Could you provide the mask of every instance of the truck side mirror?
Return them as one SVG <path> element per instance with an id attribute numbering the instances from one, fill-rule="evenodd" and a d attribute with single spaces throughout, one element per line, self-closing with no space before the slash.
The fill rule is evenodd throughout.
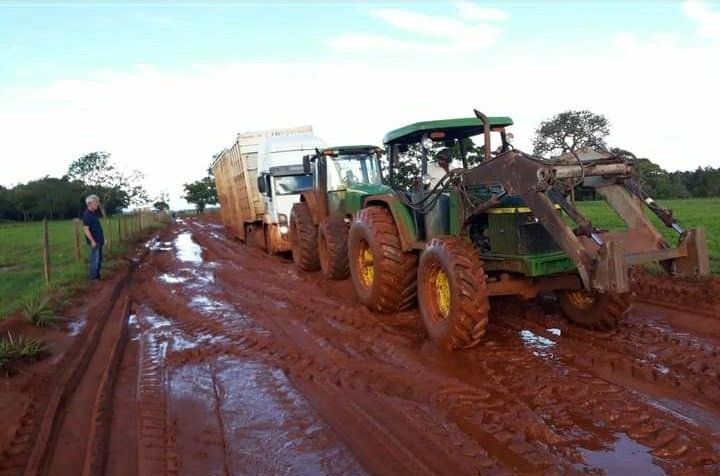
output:
<path id="1" fill-rule="evenodd" d="M 305 174 L 312 174 L 310 157 L 311 156 L 307 155 L 303 157 L 303 169 Z"/>
<path id="2" fill-rule="evenodd" d="M 265 175 L 263 174 L 257 177 L 257 182 L 258 190 L 261 194 L 266 192 L 266 184 Z"/>

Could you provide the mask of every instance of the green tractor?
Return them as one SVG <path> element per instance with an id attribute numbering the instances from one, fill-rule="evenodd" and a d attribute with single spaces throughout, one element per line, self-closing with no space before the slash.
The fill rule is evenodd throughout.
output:
<path id="1" fill-rule="evenodd" d="M 544 160 L 514 149 L 505 130 L 513 123 L 509 117 L 487 117 L 476 110 L 476 117 L 420 122 L 389 132 L 383 140 L 390 156 L 390 178 L 401 154 L 419 150 L 421 155 L 421 176 L 411 191 L 366 196 L 363 209 L 356 213 L 348 235 L 348 256 L 352 281 L 360 301 L 373 311 L 392 312 L 413 306 L 416 296 L 424 326 L 430 338 L 449 349 L 468 348 L 480 342 L 487 326 L 491 296 L 514 295 L 528 300 L 545 291 L 556 291 L 561 308 L 569 319 L 588 328 L 611 328 L 630 307 L 629 270 L 634 265 L 657 262 L 671 275 L 708 275 L 709 263 L 703 229 L 683 230 L 672 215 L 646 195 L 632 178 L 633 163 L 603 152 L 586 161 L 575 154 L 554 160 Z M 596 228 L 567 197 L 569 190 L 581 183 L 603 197 L 625 223 L 628 230 L 613 233 Z M 434 185 L 427 184 L 428 162 L 439 146 L 457 155 L 463 167 L 448 172 Z M 645 205 L 680 236 L 676 247 L 670 246 L 642 211 Z M 477 136 L 482 137 L 479 148 L 471 140 Z M 468 167 L 468 159 L 477 159 L 478 165 Z"/>
<path id="2" fill-rule="evenodd" d="M 300 202 L 292 207 L 290 222 L 290 235 L 293 260 L 299 268 L 308 271 L 321 269 L 324 275 L 331 279 L 346 279 L 349 274 L 347 254 L 347 241 L 349 225 L 355 212 L 362 208 L 366 196 L 391 193 L 390 187 L 383 185 L 380 167 L 380 159 L 384 151 L 379 147 L 368 145 L 356 145 L 325 148 L 316 150 L 315 154 L 304 157 L 304 172 L 313 174 L 313 189 L 302 193 Z"/>

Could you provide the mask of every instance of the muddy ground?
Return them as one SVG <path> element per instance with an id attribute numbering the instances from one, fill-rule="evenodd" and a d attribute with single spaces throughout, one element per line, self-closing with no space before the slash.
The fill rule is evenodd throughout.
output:
<path id="1" fill-rule="evenodd" d="M 90 290 L 82 304 L 67 312 L 68 325 L 51 335 L 51 356 L 2 381 L 0 389 L 0 449 L 0 475 L 225 475 L 238 474 L 339 475 L 508 474 L 720 475 L 720 317 L 706 301 L 693 306 L 678 299 L 636 303 L 620 328 L 610 333 L 591 332 L 566 324 L 552 299 L 526 303 L 510 300 L 494 301 L 488 335 L 480 347 L 463 353 L 445 354 L 423 339 L 415 311 L 388 316 L 371 313 L 355 302 L 350 282 L 326 282 L 319 273 L 299 273 L 287 258 L 269 256 L 231 240 L 219 223 L 211 220 L 180 220 L 150 240 L 131 260 L 131 269 Z"/>

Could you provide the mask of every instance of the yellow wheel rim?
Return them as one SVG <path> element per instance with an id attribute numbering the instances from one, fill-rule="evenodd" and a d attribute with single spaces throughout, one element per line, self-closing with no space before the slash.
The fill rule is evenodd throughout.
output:
<path id="1" fill-rule="evenodd" d="M 567 291 L 566 294 L 570 303 L 576 308 L 585 310 L 591 308 L 595 301 L 595 296 L 589 292 L 578 290 L 580 291 Z"/>
<path id="2" fill-rule="evenodd" d="M 369 247 L 366 242 L 363 242 L 361 248 L 358 259 L 359 263 L 360 276 L 363 284 L 366 287 L 371 287 L 374 281 L 374 256 L 372 251 Z"/>
<path id="3" fill-rule="evenodd" d="M 438 269 L 436 273 L 434 281 L 435 293 L 439 312 L 444 320 L 449 316 L 451 303 L 450 286 L 447 274 L 442 269 Z"/>

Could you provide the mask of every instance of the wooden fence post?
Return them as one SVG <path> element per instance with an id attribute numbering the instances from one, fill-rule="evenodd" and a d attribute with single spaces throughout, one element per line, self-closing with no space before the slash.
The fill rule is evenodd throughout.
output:
<path id="1" fill-rule="evenodd" d="M 128 217 L 126 216 L 124 216 L 122 221 L 123 233 L 125 240 L 128 241 Z"/>
<path id="2" fill-rule="evenodd" d="M 43 253 L 44 273 L 46 285 L 50 283 L 51 275 L 49 248 L 49 241 L 48 224 L 47 219 L 43 219 Z"/>
<path id="3" fill-rule="evenodd" d="M 119 215 L 118 218 L 117 226 L 118 238 L 118 243 L 122 243 L 123 239 L 121 225 L 122 219 L 122 215 Z"/>
<path id="4" fill-rule="evenodd" d="M 72 221 L 74 221 L 74 232 L 75 236 L 74 245 L 74 255 L 76 262 L 81 260 L 80 240 L 81 230 L 80 221 L 77 217 Z"/>
<path id="5" fill-rule="evenodd" d="M 106 246 L 108 251 L 112 250 L 113 235 L 112 218 L 111 216 L 107 216 L 107 220 L 108 238 L 106 241 Z"/>
<path id="6" fill-rule="evenodd" d="M 142 208 L 139 212 L 139 224 L 140 230 L 142 230 L 144 229 L 143 216 L 143 212 Z"/>

